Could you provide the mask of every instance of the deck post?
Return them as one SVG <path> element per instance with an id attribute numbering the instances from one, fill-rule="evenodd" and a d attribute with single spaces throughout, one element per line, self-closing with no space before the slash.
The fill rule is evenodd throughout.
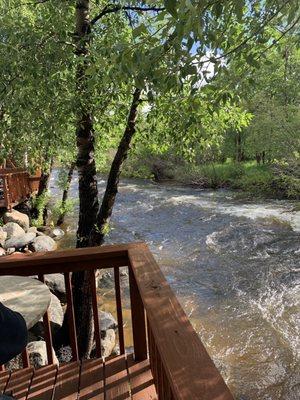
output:
<path id="1" fill-rule="evenodd" d="M 135 361 L 142 361 L 147 359 L 147 346 L 146 333 L 145 312 L 144 307 L 141 296 L 132 271 L 131 267 L 129 267 L 130 298 L 131 302 L 131 308 L 132 328 L 134 349 Z"/>

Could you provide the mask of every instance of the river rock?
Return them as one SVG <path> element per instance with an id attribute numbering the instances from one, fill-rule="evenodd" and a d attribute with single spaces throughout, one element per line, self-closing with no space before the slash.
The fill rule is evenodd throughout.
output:
<path id="1" fill-rule="evenodd" d="M 53 273 L 55 274 L 49 274 L 45 275 L 45 282 L 46 284 L 49 288 L 57 297 L 63 301 L 65 301 L 66 297 L 66 293 L 64 277 L 62 274 L 58 273 Z"/>
<path id="2" fill-rule="evenodd" d="M 6 251 L 2 248 L 0 248 L 0 257 L 3 256 L 5 256 L 6 255 Z"/>
<path id="3" fill-rule="evenodd" d="M 16 249 L 14 248 L 8 248 L 6 251 L 6 255 L 11 255 L 15 253 Z"/>
<path id="4" fill-rule="evenodd" d="M 56 243 L 51 237 L 47 236 L 37 236 L 33 241 L 31 246 L 32 246 L 33 251 L 40 252 L 44 252 L 53 251 L 57 249 L 57 245 Z"/>
<path id="5" fill-rule="evenodd" d="M 99 315 L 100 322 L 101 332 L 104 332 L 110 329 L 111 329 L 115 330 L 117 327 L 117 322 L 111 313 L 110 313 L 103 311 L 99 311 L 98 315 Z"/>
<path id="6" fill-rule="evenodd" d="M 27 346 L 27 348 L 29 356 L 30 364 L 35 368 L 39 368 L 43 366 L 48 365 L 47 353 L 46 342 L 44 341 L 33 341 L 35 342 L 30 342 Z M 58 360 L 54 351 L 55 350 L 51 350 L 53 351 L 54 364 L 59 364 Z"/>
<path id="7" fill-rule="evenodd" d="M 115 329 L 108 329 L 103 336 L 103 338 L 101 334 L 101 352 L 103 357 L 109 357 L 112 353 L 116 345 L 116 334 L 114 330 Z"/>
<path id="8" fill-rule="evenodd" d="M 2 227 L 0 227 L 0 245 L 3 246 L 7 238 L 7 232 L 5 230 L 4 231 Z"/>
<path id="9" fill-rule="evenodd" d="M 25 233 L 24 229 L 20 227 L 17 223 L 13 222 L 7 222 L 2 228 L 3 231 L 7 233 L 7 240 L 13 237 L 16 237 L 24 235 Z"/>
<path id="10" fill-rule="evenodd" d="M 51 233 L 50 236 L 56 241 L 60 240 L 65 234 L 65 232 L 60 228 L 54 228 Z"/>
<path id="11" fill-rule="evenodd" d="M 6 212 L 3 217 L 4 222 L 5 224 L 9 222 L 14 222 L 16 223 L 26 231 L 29 229 L 29 219 L 28 215 L 22 213 L 18 211 L 13 209 L 11 212 Z"/>
<path id="12" fill-rule="evenodd" d="M 52 293 L 51 294 L 51 299 L 50 304 L 48 309 L 48 313 L 52 331 L 54 333 L 56 333 L 58 329 L 62 326 L 64 317 L 64 314 L 62 306 L 59 299 Z M 44 329 L 43 319 L 41 318 L 39 322 L 32 327 L 30 331 L 35 335 L 38 337 L 44 337 L 45 330 Z"/>
<path id="13" fill-rule="evenodd" d="M 30 227 L 29 228 L 27 231 L 29 233 L 30 232 L 31 233 L 35 233 L 37 235 L 38 232 L 36 227 L 34 226 Z"/>
<path id="14" fill-rule="evenodd" d="M 5 242 L 4 247 L 5 249 L 12 248 L 20 249 L 24 247 L 30 243 L 33 242 L 36 237 L 35 233 L 25 233 L 24 235 L 15 237 L 11 237 L 10 239 Z"/>

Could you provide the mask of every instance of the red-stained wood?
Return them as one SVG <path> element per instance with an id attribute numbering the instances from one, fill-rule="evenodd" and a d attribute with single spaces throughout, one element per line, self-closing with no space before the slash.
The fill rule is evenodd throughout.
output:
<path id="1" fill-rule="evenodd" d="M 104 365 L 101 359 L 95 359 L 91 360 L 84 360 L 82 363 L 80 381 L 79 397 L 77 398 L 80 400 L 104 400 L 105 396 L 104 391 Z"/>
<path id="2" fill-rule="evenodd" d="M 49 318 L 49 314 L 48 310 L 47 310 L 43 317 L 43 321 L 45 334 L 46 347 L 47 353 L 48 364 L 52 364 L 54 363 L 53 350 L 53 345 L 51 327 Z M 45 283 L 44 275 L 40 274 L 39 276 L 39 280 L 43 283 Z"/>
<path id="3" fill-rule="evenodd" d="M 140 362 L 135 362 L 132 354 L 127 356 L 127 362 L 131 392 L 131 396 L 132 400 L 156 400 L 158 399 L 151 370 L 149 360 L 145 360 Z"/>
<path id="4" fill-rule="evenodd" d="M 57 365 L 50 365 L 34 371 L 34 373 L 28 394 L 27 400 L 51 400 L 56 380 L 57 370 Z"/>
<path id="5" fill-rule="evenodd" d="M 130 394 L 129 377 L 127 372 L 127 368 L 125 355 L 120 355 L 109 360 L 105 362 L 105 369 L 104 367 L 105 375 L 105 394 L 106 392 L 105 400 L 121 400 L 130 399 Z"/>
<path id="6" fill-rule="evenodd" d="M 124 333 L 123 324 L 122 303 L 121 296 L 120 277 L 119 268 L 115 266 L 114 271 L 115 292 L 116 302 L 117 317 L 118 325 L 118 330 L 119 342 L 120 354 L 124 354 L 125 352 Z"/>
<path id="7" fill-rule="evenodd" d="M 146 330 L 145 315 L 143 303 L 141 298 L 140 293 L 133 274 L 131 268 L 129 268 L 130 297 L 131 305 L 132 329 L 134 349 L 135 359 L 137 361 L 141 361 L 147 359 L 147 349 Z"/>
<path id="8" fill-rule="evenodd" d="M 72 362 L 59 367 L 55 384 L 53 400 L 77 400 L 80 382 L 80 362 Z"/>
<path id="9" fill-rule="evenodd" d="M 78 348 L 75 319 L 74 308 L 73 297 L 71 281 L 71 277 L 70 273 L 64 273 L 67 302 L 67 312 L 70 340 L 72 352 L 72 360 L 74 361 L 79 361 Z"/>
<path id="10" fill-rule="evenodd" d="M 25 348 L 22 353 L 21 356 L 22 358 L 23 368 L 28 368 L 30 366 L 29 357 L 28 353 L 27 348 Z"/>
<path id="11" fill-rule="evenodd" d="M 97 292 L 96 281 L 95 270 L 90 271 L 90 280 L 92 296 L 93 317 L 94 323 L 94 332 L 96 348 L 96 356 L 97 358 L 101 358 L 102 354 L 101 353 L 101 337 L 100 324 L 98 311 Z"/>
<path id="12" fill-rule="evenodd" d="M 71 272 L 87 270 L 109 268 L 119 266 L 128 266 L 128 250 L 132 245 L 128 245 L 114 245 L 90 248 L 74 249 L 61 250 L 57 251 L 41 253 L 25 254 L 21 259 L 16 259 L 9 256 L 3 256 L 0 260 L 0 275 L 10 275 L 29 276 L 39 274 L 46 274 L 66 272 Z"/>
<path id="13" fill-rule="evenodd" d="M 172 390 L 173 397 L 177 400 L 191 400 L 195 399 L 212 400 L 233 400 L 232 395 L 189 321 L 177 299 L 167 283 L 154 258 L 145 244 L 140 244 L 128 250 L 131 267 L 141 295 L 156 346 L 165 370 L 166 376 Z"/>
<path id="14" fill-rule="evenodd" d="M 10 376 L 10 372 L 8 371 L 4 371 L 6 372 L 0 372 L 0 394 L 4 392 L 8 382 Z"/>
<path id="15" fill-rule="evenodd" d="M 33 375 L 33 369 L 31 368 L 27 368 L 18 371 L 12 372 L 9 379 L 8 383 L 5 389 L 4 394 L 11 395 L 17 400 L 25 400 L 27 396 Z"/>

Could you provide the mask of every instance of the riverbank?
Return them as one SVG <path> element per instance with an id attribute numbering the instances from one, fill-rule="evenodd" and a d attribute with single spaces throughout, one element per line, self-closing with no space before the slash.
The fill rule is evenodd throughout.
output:
<path id="1" fill-rule="evenodd" d="M 136 158 L 126 164 L 125 172 L 125 176 L 137 178 L 152 178 L 158 182 L 169 181 L 197 188 L 212 189 L 224 188 L 242 191 L 245 197 L 255 197 L 275 199 L 279 199 L 300 200 L 300 165 L 278 165 L 274 164 L 258 165 L 254 162 L 235 163 L 231 161 L 225 163 L 197 164 L 190 164 L 182 162 L 175 162 L 171 159 L 146 159 L 140 160 Z"/>

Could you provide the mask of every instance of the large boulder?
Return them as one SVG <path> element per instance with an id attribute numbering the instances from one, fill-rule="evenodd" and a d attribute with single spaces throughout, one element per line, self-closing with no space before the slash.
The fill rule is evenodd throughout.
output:
<path id="1" fill-rule="evenodd" d="M 24 229 L 20 227 L 17 223 L 13 222 L 7 222 L 2 228 L 3 231 L 6 232 L 7 236 L 6 238 L 7 240 L 13 237 L 16 237 L 24 235 L 25 233 Z"/>
<path id="2" fill-rule="evenodd" d="M 34 233 L 26 233 L 21 236 L 13 237 L 12 237 L 6 241 L 3 247 L 6 249 L 13 248 L 17 249 L 21 249 L 25 247 L 27 245 L 33 242 L 36 236 L 36 234 Z"/>
<path id="3" fill-rule="evenodd" d="M 45 275 L 45 282 L 46 284 L 49 288 L 57 297 L 63 301 L 67 300 L 66 299 L 66 291 L 64 278 L 63 274 L 57 273 L 53 273 L 55 274 L 49 274 Z"/>
<path id="4" fill-rule="evenodd" d="M 0 227 L 0 245 L 3 246 L 7 238 L 7 232 L 5 230 L 4 231 L 2 227 Z"/>
<path id="5" fill-rule="evenodd" d="M 103 311 L 99 311 L 98 316 L 99 314 L 101 332 L 104 332 L 110 329 L 111 329 L 115 330 L 117 327 L 117 322 L 111 313 L 110 313 Z"/>
<path id="6" fill-rule="evenodd" d="M 101 337 L 101 352 L 103 357 L 109 357 L 112 353 L 116 345 L 116 334 L 114 330 L 112 329 L 108 329 L 103 336 L 102 334 Z"/>
<path id="7" fill-rule="evenodd" d="M 33 341 L 35 342 L 30 342 L 27 346 L 27 348 L 29 356 L 30 364 L 35 368 L 39 368 L 43 366 L 48 365 L 47 350 L 45 341 Z M 51 350 L 53 351 L 54 364 L 59 364 L 58 360 L 54 351 L 55 350 Z"/>
<path id="8" fill-rule="evenodd" d="M 6 251 L 2 248 L 0 248 L 0 257 L 3 256 L 5 256 L 6 255 Z"/>
<path id="9" fill-rule="evenodd" d="M 53 251 L 57 249 L 57 245 L 56 243 L 51 237 L 47 236 L 37 236 L 33 241 L 31 245 L 33 251 L 38 252 L 44 252 Z"/>
<path id="10" fill-rule="evenodd" d="M 9 222 L 14 222 L 16 223 L 26 231 L 28 230 L 30 225 L 29 223 L 29 219 L 28 215 L 22 213 L 18 211 L 13 209 L 11 212 L 6 212 L 3 217 L 3 220 L 5 224 Z"/>
<path id="11" fill-rule="evenodd" d="M 60 327 L 61 327 L 63 323 L 64 315 L 63 309 L 59 299 L 52 293 L 51 294 L 51 299 L 50 304 L 48 310 L 49 321 L 50 321 L 52 332 L 55 334 Z M 35 335 L 38 337 L 44 337 L 45 332 L 44 328 L 43 319 L 42 319 L 38 322 L 32 327 L 30 331 Z"/>

